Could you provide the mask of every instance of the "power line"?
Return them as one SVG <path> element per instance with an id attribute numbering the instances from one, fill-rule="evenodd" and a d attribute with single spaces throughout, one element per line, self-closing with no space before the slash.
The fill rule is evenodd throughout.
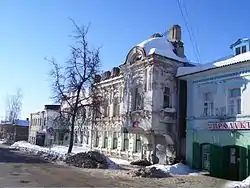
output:
<path id="1" fill-rule="evenodd" d="M 180 0 L 177 0 L 177 3 L 179 8 L 185 24 L 188 31 L 189 37 L 192 44 L 193 49 L 195 53 L 197 61 L 198 61 L 199 64 L 200 62 L 200 58 L 199 51 L 197 46 L 197 42 L 196 44 L 195 39 L 192 34 L 192 31 L 188 24 L 188 21 L 187 21 L 182 9 L 181 5 Z M 187 15 L 187 10 L 184 4 L 184 9 Z"/>
<path id="2" fill-rule="evenodd" d="M 190 32 L 191 30 L 191 35 L 193 39 L 195 45 L 196 51 L 198 55 L 200 62 L 202 61 L 200 55 L 199 46 L 194 36 L 194 33 L 192 29 L 191 24 L 189 24 Z M 186 19 L 188 19 L 188 12 L 186 6 L 185 1 L 183 1 L 183 6 L 184 10 L 186 13 Z M 188 24 L 188 21 L 187 22 Z"/>

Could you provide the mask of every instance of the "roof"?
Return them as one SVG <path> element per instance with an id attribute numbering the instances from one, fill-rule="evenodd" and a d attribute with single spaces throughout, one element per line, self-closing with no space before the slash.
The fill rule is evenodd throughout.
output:
<path id="1" fill-rule="evenodd" d="M 174 48 L 172 44 L 165 38 L 167 37 L 156 37 L 154 38 L 150 38 L 142 42 L 135 46 L 138 46 L 142 48 L 143 48 L 146 54 L 146 55 L 150 55 L 155 54 L 159 55 L 176 60 L 182 62 L 190 62 L 185 58 L 183 58 L 176 55 L 173 50 L 174 50 Z"/>
<path id="2" fill-rule="evenodd" d="M 45 110 L 59 110 L 60 109 L 60 105 L 45 105 Z"/>
<path id="3" fill-rule="evenodd" d="M 241 38 L 243 39 L 239 39 L 231 45 L 230 46 L 231 49 L 239 44 L 243 42 L 246 42 L 250 40 L 249 38 Z"/>
<path id="4" fill-rule="evenodd" d="M 250 51 L 248 51 L 248 52 L 240 54 L 236 56 L 231 57 L 224 60 L 214 62 L 201 65 L 198 65 L 194 67 L 182 67 L 178 68 L 176 76 L 179 77 L 188 75 L 197 73 L 216 68 L 232 65 L 238 63 L 244 62 L 250 60 Z"/>
<path id="5" fill-rule="evenodd" d="M 29 126 L 29 121 L 25 120 L 15 120 L 15 125 L 24 126 Z"/>

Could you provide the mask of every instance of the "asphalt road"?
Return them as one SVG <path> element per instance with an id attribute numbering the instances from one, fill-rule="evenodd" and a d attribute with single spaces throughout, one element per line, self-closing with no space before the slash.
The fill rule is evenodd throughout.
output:
<path id="1" fill-rule="evenodd" d="M 124 179 L 119 179 L 118 181 L 115 179 L 111 179 L 108 177 L 97 177 L 88 172 L 81 171 L 77 169 L 72 168 L 65 166 L 53 164 L 47 162 L 39 158 L 31 156 L 26 155 L 16 151 L 10 149 L 4 146 L 0 145 L 0 187 L 64 187 L 101 187 L 120 186 L 124 187 L 129 186 L 136 186 L 136 184 L 132 182 L 128 182 Z"/>
<path id="2" fill-rule="evenodd" d="M 126 171 L 122 170 L 115 170 L 107 169 L 109 170 L 85 169 L 79 169 L 61 165 L 53 164 L 34 156 L 30 156 L 10 149 L 6 146 L 0 145 L 0 188 L 5 187 L 166 187 L 170 188 L 179 187 L 216 187 L 218 188 L 226 182 L 222 180 L 204 176 L 184 176 L 159 179 L 139 178 L 134 178 L 126 176 Z"/>

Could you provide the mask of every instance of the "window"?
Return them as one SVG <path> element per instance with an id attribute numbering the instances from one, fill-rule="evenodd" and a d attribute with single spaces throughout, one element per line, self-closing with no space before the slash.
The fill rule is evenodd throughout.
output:
<path id="1" fill-rule="evenodd" d="M 136 146 L 135 151 L 137 152 L 141 152 L 141 148 L 142 150 L 141 145 L 142 147 L 141 142 L 140 135 L 137 135 L 136 133 Z"/>
<path id="2" fill-rule="evenodd" d="M 242 53 L 245 53 L 246 51 L 246 45 L 240 47 L 237 47 L 235 50 L 236 55 L 238 55 Z"/>
<path id="3" fill-rule="evenodd" d="M 119 116 L 120 112 L 120 108 L 119 99 L 118 97 L 115 97 L 113 103 L 113 116 L 115 117 Z"/>
<path id="4" fill-rule="evenodd" d="M 229 89 L 228 96 L 228 113 L 231 115 L 241 114 L 241 89 L 239 88 L 232 88 L 234 89 Z"/>
<path id="5" fill-rule="evenodd" d="M 77 143 L 77 138 L 78 140 L 77 136 L 78 138 L 77 132 L 75 132 L 75 143 Z"/>
<path id="6" fill-rule="evenodd" d="M 108 147 L 108 132 L 106 130 L 104 133 L 104 143 L 103 147 L 106 148 Z"/>
<path id="7" fill-rule="evenodd" d="M 152 90 L 152 70 L 149 70 L 149 76 L 148 81 L 149 79 L 148 85 L 148 89 L 149 91 Z"/>
<path id="8" fill-rule="evenodd" d="M 83 131 L 80 131 L 80 144 L 84 143 L 83 142 L 83 138 L 84 134 L 83 136 Z"/>
<path id="9" fill-rule="evenodd" d="M 242 46 L 242 53 L 245 53 L 246 51 L 246 46 Z"/>
<path id="10" fill-rule="evenodd" d="M 203 115 L 206 116 L 213 116 L 214 105 L 213 102 L 213 97 L 211 92 L 206 92 L 204 93 L 204 97 L 203 101 L 204 99 L 204 104 Z"/>
<path id="11" fill-rule="evenodd" d="M 98 131 L 96 131 L 95 138 L 95 147 L 98 147 L 99 143 L 99 138 Z"/>
<path id="12" fill-rule="evenodd" d="M 129 144 L 128 133 L 124 133 L 124 148 L 123 146 L 124 151 L 127 151 L 129 147 Z"/>
<path id="13" fill-rule="evenodd" d="M 115 131 L 113 134 L 113 149 L 117 149 L 118 141 L 117 134 Z"/>
<path id="14" fill-rule="evenodd" d="M 238 47 L 234 50 L 236 50 L 236 55 L 238 55 L 242 52 L 240 52 L 240 47 Z"/>
<path id="15" fill-rule="evenodd" d="M 96 118 L 100 118 L 101 116 L 101 109 L 99 104 L 96 104 L 95 114 Z"/>
<path id="16" fill-rule="evenodd" d="M 170 107 L 170 97 L 171 99 L 170 94 L 170 89 L 167 87 L 164 88 L 163 99 L 163 108 L 167 108 Z"/>
<path id="17" fill-rule="evenodd" d="M 144 90 L 146 93 L 147 89 L 147 78 L 148 80 L 147 73 L 147 69 L 145 69 L 144 76 Z"/>
<path id="18" fill-rule="evenodd" d="M 142 106 L 143 101 L 142 103 L 143 98 L 142 100 L 142 95 L 139 91 L 139 89 L 140 88 L 136 87 L 134 93 L 134 110 L 142 110 L 143 107 Z"/>
<path id="19" fill-rule="evenodd" d="M 109 107 L 108 100 L 105 100 L 103 104 L 103 113 L 104 117 L 108 117 L 109 115 Z"/>
<path id="20" fill-rule="evenodd" d="M 87 129 L 86 134 L 86 144 L 89 144 L 89 131 Z"/>

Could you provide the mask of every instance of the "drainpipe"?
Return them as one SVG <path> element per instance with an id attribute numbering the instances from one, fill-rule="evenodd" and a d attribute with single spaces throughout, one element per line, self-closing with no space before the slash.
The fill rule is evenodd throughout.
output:
<path id="1" fill-rule="evenodd" d="M 177 138 L 175 139 L 176 141 L 176 158 L 179 159 L 180 157 L 181 144 L 180 133 L 179 117 L 180 114 L 179 109 L 180 111 L 179 104 L 179 100 L 180 96 L 179 98 L 180 92 L 180 82 L 179 80 L 175 81 L 177 82 L 177 89 L 176 87 L 177 92 L 175 93 L 177 93 L 175 101 L 176 103 L 176 129 L 177 127 L 176 132 Z"/>

